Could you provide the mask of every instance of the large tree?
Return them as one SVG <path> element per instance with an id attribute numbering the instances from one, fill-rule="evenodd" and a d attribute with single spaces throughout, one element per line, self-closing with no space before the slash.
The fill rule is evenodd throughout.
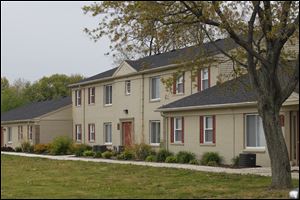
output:
<path id="1" fill-rule="evenodd" d="M 130 44 L 127 40 L 128 35 L 136 35 L 149 40 L 153 32 L 160 32 L 162 38 L 178 34 L 178 41 L 185 42 L 182 33 L 195 27 L 205 34 L 206 38 L 213 42 L 218 38 L 226 36 L 232 38 L 239 46 L 242 51 L 231 53 L 220 50 L 223 54 L 232 60 L 235 65 L 247 69 L 251 85 L 256 93 L 259 113 L 262 118 L 266 141 L 271 163 L 272 177 L 271 187 L 276 188 L 288 188 L 292 187 L 291 176 L 291 171 L 287 147 L 280 126 L 279 112 L 286 99 L 291 95 L 299 81 L 299 52 L 283 50 L 293 38 L 299 39 L 298 33 L 299 27 L 299 1 L 293 1 L 234 1 L 230 2 L 222 1 L 155 1 L 139 2 L 130 2 L 114 2 L 96 3 L 84 8 L 85 12 L 92 12 L 94 16 L 109 12 L 112 16 L 107 16 L 105 24 L 100 24 L 99 29 L 95 28 L 93 34 L 105 28 L 106 33 L 119 36 L 112 39 L 113 44 L 121 40 L 126 44 Z M 280 83 L 279 67 L 289 68 L 290 74 L 287 84 Z M 167 44 L 158 38 L 155 38 L 158 46 L 167 48 Z M 116 29 L 115 23 L 121 27 L 126 27 L 126 29 Z M 288 60 L 296 60 L 291 67 Z M 148 23 L 152 25 L 148 28 L 141 30 Z M 138 43 L 131 48 L 139 48 L 140 43 Z M 188 41 L 187 44 L 195 44 L 195 41 Z M 201 67 L 194 63 L 194 67 Z M 101 37 L 103 32 L 96 36 Z M 155 26 L 150 23 L 155 21 Z M 143 34 L 139 35 L 142 30 Z"/>

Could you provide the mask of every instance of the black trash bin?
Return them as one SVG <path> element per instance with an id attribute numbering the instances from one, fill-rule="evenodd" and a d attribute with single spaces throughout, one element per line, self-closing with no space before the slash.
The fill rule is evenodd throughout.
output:
<path id="1" fill-rule="evenodd" d="M 239 154 L 239 167 L 256 167 L 256 154 L 248 153 L 243 153 Z"/>

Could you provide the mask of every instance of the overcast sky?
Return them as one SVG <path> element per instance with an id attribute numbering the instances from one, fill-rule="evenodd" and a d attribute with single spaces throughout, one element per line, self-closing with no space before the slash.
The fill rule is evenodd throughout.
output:
<path id="1" fill-rule="evenodd" d="M 23 78 L 32 82 L 37 80 L 45 76 L 49 76 L 56 73 L 69 75 L 74 74 L 81 74 L 88 77 L 114 67 L 112 57 L 103 55 L 109 51 L 109 40 L 104 38 L 95 43 L 83 31 L 83 27 L 94 28 L 100 20 L 88 15 L 84 15 L 81 9 L 82 5 L 88 5 L 93 2 L 72 2 L 68 1 L 52 2 L 1 2 L 1 77 L 4 76 L 11 82 L 18 78 Z"/>

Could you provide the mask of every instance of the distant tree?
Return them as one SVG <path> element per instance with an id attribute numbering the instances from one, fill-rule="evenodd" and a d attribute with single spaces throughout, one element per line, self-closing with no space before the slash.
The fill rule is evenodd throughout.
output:
<path id="1" fill-rule="evenodd" d="M 7 78 L 5 77 L 1 77 L 1 92 L 3 88 L 4 89 L 7 89 L 9 86 L 9 82 Z"/>

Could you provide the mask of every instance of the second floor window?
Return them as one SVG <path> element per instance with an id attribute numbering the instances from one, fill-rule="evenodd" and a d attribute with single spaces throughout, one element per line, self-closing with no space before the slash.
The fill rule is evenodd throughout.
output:
<path id="1" fill-rule="evenodd" d="M 198 78 L 198 91 L 201 91 L 206 89 L 210 87 L 210 69 L 208 68 L 204 68 L 199 71 Z"/>
<path id="2" fill-rule="evenodd" d="M 132 81 L 129 80 L 125 81 L 125 93 L 126 95 L 130 95 L 131 93 L 131 82 Z"/>
<path id="3" fill-rule="evenodd" d="M 92 88 L 88 88 L 88 104 L 94 104 L 95 102 L 95 87 L 90 87 Z"/>
<path id="4" fill-rule="evenodd" d="M 174 94 L 183 94 L 184 92 L 184 74 L 183 74 L 177 78 L 176 81 L 175 85 L 174 86 Z"/>
<path id="5" fill-rule="evenodd" d="M 104 91 L 105 105 L 111 105 L 112 103 L 112 85 L 105 85 L 104 87 Z"/>
<path id="6" fill-rule="evenodd" d="M 154 77 L 150 79 L 150 100 L 159 100 L 160 98 L 160 78 L 158 77 Z"/>
<path id="7" fill-rule="evenodd" d="M 81 90 L 75 90 L 75 106 L 80 106 L 81 104 Z"/>

